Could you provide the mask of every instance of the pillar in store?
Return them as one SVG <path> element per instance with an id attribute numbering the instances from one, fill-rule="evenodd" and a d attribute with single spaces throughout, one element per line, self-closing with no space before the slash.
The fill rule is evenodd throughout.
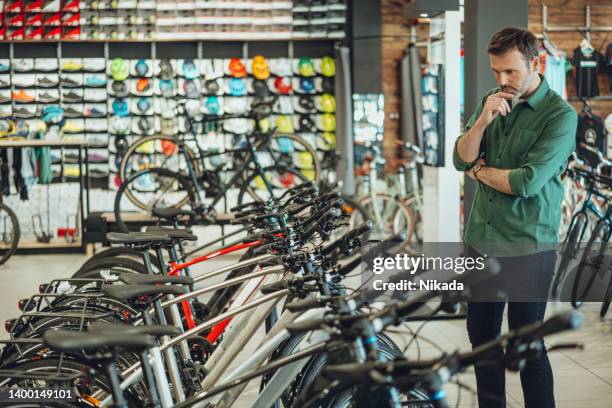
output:
<path id="1" fill-rule="evenodd" d="M 497 86 L 491 71 L 488 55 L 486 51 L 489 39 L 499 29 L 510 26 L 528 28 L 528 0 L 465 0 L 464 29 L 465 99 L 464 103 L 465 117 L 464 124 L 469 119 L 487 91 Z M 464 209 L 464 226 L 467 222 L 467 218 L 472 205 L 477 185 L 469 177 L 465 177 L 463 211 Z"/>
<path id="2" fill-rule="evenodd" d="M 461 17 L 459 11 L 447 11 L 432 19 L 431 30 L 440 28 L 443 32 L 443 39 L 434 42 L 428 51 L 431 63 L 442 63 L 444 68 L 444 105 L 439 107 L 444 115 L 444 167 L 424 166 L 422 179 L 424 202 L 423 227 L 423 237 L 425 242 L 460 242 L 460 174 L 453 168 L 452 153 L 455 140 L 460 131 L 460 103 L 459 99 L 460 87 L 460 49 Z"/>

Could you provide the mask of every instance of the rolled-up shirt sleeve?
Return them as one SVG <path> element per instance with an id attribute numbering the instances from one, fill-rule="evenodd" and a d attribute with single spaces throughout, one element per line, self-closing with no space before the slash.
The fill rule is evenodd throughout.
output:
<path id="1" fill-rule="evenodd" d="M 468 121 L 465 127 L 465 132 L 458 137 L 455 143 L 453 151 L 453 164 L 456 170 L 461 171 L 465 171 L 469 169 L 474 166 L 477 161 L 477 159 L 471 162 L 467 162 L 461 159 L 458 153 L 457 146 L 460 139 L 468 132 L 479 117 L 482 111 L 486 99 L 491 92 L 488 92 L 486 96 L 483 99 L 478 107 Z"/>
<path id="2" fill-rule="evenodd" d="M 566 110 L 563 114 L 550 119 L 539 139 L 528 153 L 523 163 L 519 168 L 511 170 L 509 174 L 509 182 L 512 192 L 517 196 L 526 198 L 537 194 L 549 180 L 565 167 L 568 158 L 575 149 L 575 141 L 577 125 L 577 114 L 572 110 Z"/>

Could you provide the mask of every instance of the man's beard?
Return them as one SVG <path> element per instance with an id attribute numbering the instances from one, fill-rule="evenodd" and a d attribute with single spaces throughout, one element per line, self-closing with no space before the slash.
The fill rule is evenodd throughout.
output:
<path id="1" fill-rule="evenodd" d="M 533 80 L 533 75 L 529 74 L 523 83 L 519 84 L 518 88 L 506 86 L 507 87 L 503 87 L 503 91 L 513 94 L 512 102 L 515 103 L 523 96 L 530 86 Z"/>

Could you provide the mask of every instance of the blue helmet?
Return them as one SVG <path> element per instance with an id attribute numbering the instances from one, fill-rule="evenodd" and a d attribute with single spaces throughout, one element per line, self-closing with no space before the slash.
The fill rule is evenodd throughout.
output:
<path id="1" fill-rule="evenodd" d="M 205 104 L 205 106 L 210 115 L 217 115 L 220 111 L 220 105 L 219 100 L 217 96 L 210 96 L 206 99 Z"/>
<path id="2" fill-rule="evenodd" d="M 129 107 L 127 101 L 123 98 L 118 98 L 113 101 L 112 105 L 113 111 L 116 116 L 123 117 L 127 117 L 129 114 Z"/>
<path id="3" fill-rule="evenodd" d="M 41 118 L 45 124 L 59 124 L 63 121 L 64 117 L 64 110 L 58 105 L 46 105 L 42 110 Z"/>
<path id="4" fill-rule="evenodd" d="M 231 78 L 230 80 L 229 87 L 230 95 L 235 96 L 243 96 L 247 94 L 247 91 L 245 83 L 241 78 Z"/>

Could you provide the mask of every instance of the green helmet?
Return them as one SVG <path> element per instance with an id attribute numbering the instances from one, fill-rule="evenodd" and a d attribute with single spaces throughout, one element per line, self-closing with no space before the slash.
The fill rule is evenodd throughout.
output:
<path id="1" fill-rule="evenodd" d="M 336 110 L 336 102 L 335 97 L 331 94 L 327 93 L 323 93 L 319 99 L 319 107 L 322 112 L 329 113 L 334 113 Z"/>
<path id="2" fill-rule="evenodd" d="M 323 76 L 330 77 L 334 76 L 336 72 L 335 60 L 332 58 L 328 56 L 322 58 L 321 63 L 321 73 Z"/>
<path id="3" fill-rule="evenodd" d="M 129 74 L 129 70 L 128 65 L 122 58 L 114 58 L 111 63 L 111 75 L 114 79 L 118 81 L 122 81 L 127 78 Z"/>
<path id="4" fill-rule="evenodd" d="M 309 58 L 303 57 L 305 58 L 300 58 L 298 65 L 298 71 L 301 76 L 306 77 L 311 77 L 315 75 L 314 66 L 312 60 Z"/>
<path id="5" fill-rule="evenodd" d="M 292 121 L 290 117 L 285 115 L 279 115 L 276 120 L 276 127 L 280 133 L 292 133 L 294 132 L 293 125 Z"/>

